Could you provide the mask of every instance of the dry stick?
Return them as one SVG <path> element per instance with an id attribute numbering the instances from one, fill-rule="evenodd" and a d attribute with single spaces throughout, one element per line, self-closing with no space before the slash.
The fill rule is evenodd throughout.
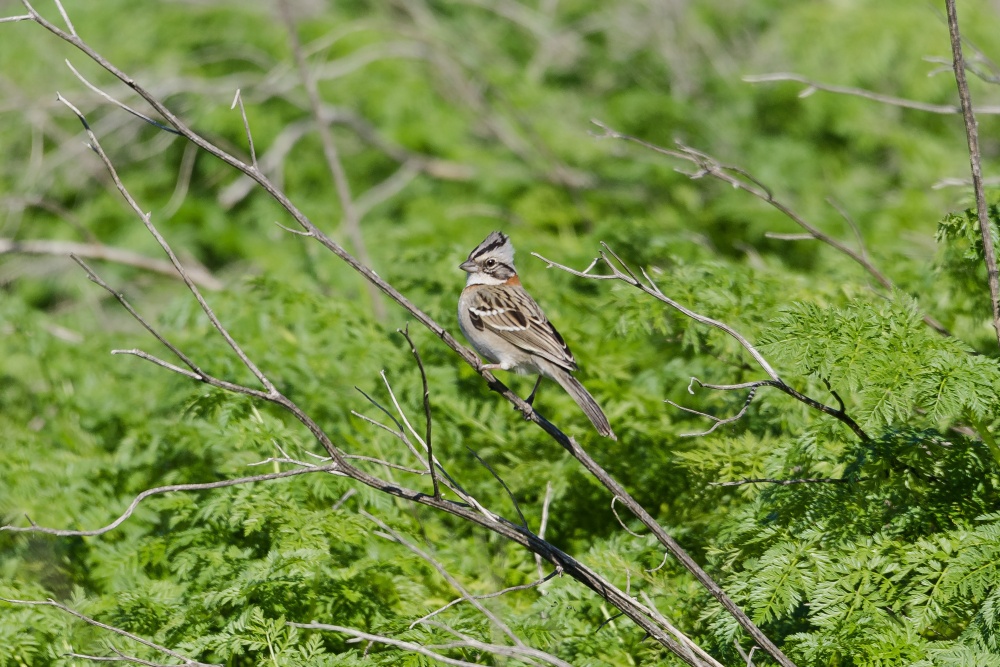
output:
<path id="1" fill-rule="evenodd" d="M 322 104 L 315 80 L 308 67 L 288 0 L 278 0 L 279 11 L 286 26 L 292 51 L 298 68 L 300 78 L 308 96 L 310 109 L 323 147 L 323 153 L 334 182 L 337 195 L 341 205 L 344 226 L 360 262 L 367 266 L 373 266 L 360 226 L 361 220 L 355 205 L 347 176 L 329 126 L 322 118 Z M 374 317 L 380 322 L 385 320 L 387 313 L 383 302 L 376 287 L 370 283 L 366 283 L 371 301 Z"/>
<path id="2" fill-rule="evenodd" d="M 308 623 L 299 623 L 291 622 L 287 625 L 297 628 L 335 632 L 355 637 L 354 641 L 365 641 L 393 646 L 434 659 L 445 664 L 461 667 L 476 667 L 481 664 L 448 657 L 431 649 L 463 648 L 515 659 L 522 662 L 527 660 L 528 664 L 537 665 L 536 661 L 526 657 L 524 649 L 482 642 L 466 636 L 442 624 L 434 623 L 435 626 L 444 629 L 462 640 L 445 645 L 428 646 L 384 636 L 360 631 L 353 628 L 316 622 Z"/>
<path id="3" fill-rule="evenodd" d="M 90 147 L 101 159 L 113 180 L 117 189 L 167 255 L 170 261 L 215 328 L 248 369 L 253 373 L 269 393 L 276 393 L 276 389 L 270 381 L 257 367 L 223 326 L 205 300 L 200 291 L 162 235 L 152 223 L 150 214 L 143 210 L 125 187 L 118 174 L 83 114 L 73 105 L 60 95 L 56 97 L 78 116 L 90 140 Z"/>
<path id="4" fill-rule="evenodd" d="M 172 265 L 167 261 L 148 257 L 132 251 L 96 243 L 83 243 L 45 239 L 31 240 L 23 240 L 0 238 L 0 255 L 10 253 L 61 256 L 65 257 L 76 256 L 116 263 L 155 273 L 179 280 L 180 278 Z M 205 289 L 218 290 L 222 288 L 222 283 L 217 279 L 204 267 L 196 265 L 188 269 L 191 279 Z"/>
<path id="5" fill-rule="evenodd" d="M 493 593 L 471 596 L 477 600 L 488 599 L 498 597 L 510 592 L 530 589 L 538 586 L 548 581 L 557 575 L 561 574 L 561 570 L 557 569 L 547 575 L 543 575 L 537 580 L 530 583 L 508 587 Z M 414 621 L 408 627 L 411 629 L 448 609 L 460 603 L 467 598 L 459 597 L 441 607 Z"/>
<path id="6" fill-rule="evenodd" d="M 150 496 L 167 493 L 200 491 L 261 482 L 274 479 L 278 479 L 316 472 L 326 472 L 341 475 L 338 464 L 331 465 L 314 467 L 206 483 L 181 484 L 164 486 L 145 490 L 136 496 L 125 511 L 112 522 L 100 528 L 89 530 L 74 530 L 49 528 L 35 525 L 28 517 L 31 526 L 0 526 L 0 531 L 16 533 L 39 533 L 63 537 L 88 537 L 101 535 L 114 529 L 130 517 L 141 502 Z"/>
<path id="7" fill-rule="evenodd" d="M 618 139 L 639 145 L 657 153 L 689 162 L 698 167 L 698 171 L 687 175 L 693 179 L 701 178 L 707 175 L 753 195 L 776 209 L 806 231 L 811 237 L 824 243 L 847 256 L 858 264 L 886 289 L 892 291 L 896 289 L 895 284 L 886 276 L 866 257 L 864 252 L 858 252 L 820 230 L 783 202 L 775 198 L 772 192 L 758 180 L 742 168 L 721 163 L 711 156 L 678 142 L 676 150 L 662 147 L 634 136 L 621 133 L 600 121 L 592 120 L 594 124 L 604 131 L 597 137 Z M 950 336 L 950 332 L 940 323 L 929 315 L 923 314 L 922 319 L 929 326 L 943 335 Z"/>
<path id="8" fill-rule="evenodd" d="M 720 663 L 713 658 L 682 632 L 673 625 L 656 607 L 648 595 L 645 591 L 641 591 L 639 595 L 647 608 L 649 608 L 659 622 L 678 639 L 681 644 L 691 651 L 696 658 L 701 660 L 709 667 L 723 667 Z"/>
<path id="9" fill-rule="evenodd" d="M 547 527 L 550 506 L 553 494 L 553 487 L 551 481 L 547 481 L 545 495 L 543 500 L 541 516 L 538 533 L 539 538 L 544 539 Z M 534 554 L 539 579 L 543 577 L 543 570 L 541 558 L 538 554 Z M 539 588 L 540 592 L 544 595 L 547 591 L 543 588 Z"/>
<path id="10" fill-rule="evenodd" d="M 176 667 L 176 666 L 144 660 L 137 657 L 128 655 L 113 646 L 108 646 L 109 650 L 116 654 L 117 657 L 107 656 L 97 656 L 72 652 L 62 654 L 66 657 L 78 658 L 96 662 L 126 662 L 145 666 L 146 667 Z"/>
<path id="11" fill-rule="evenodd" d="M 844 410 L 842 404 L 840 409 L 828 406 L 798 391 L 785 383 L 756 348 L 741 334 L 729 325 L 692 311 L 664 294 L 648 274 L 641 270 L 648 284 L 644 284 L 620 257 L 606 244 L 602 242 L 605 251 L 613 257 L 622 268 L 618 268 L 603 251 L 585 270 L 579 271 L 546 258 L 536 253 L 532 254 L 546 263 L 549 268 L 557 268 L 579 277 L 596 280 L 620 280 L 665 303 L 695 321 L 721 330 L 736 340 L 772 379 L 725 385 L 708 383 L 692 377 L 691 382 L 706 388 L 726 391 L 750 389 L 752 394 L 756 388 L 766 386 L 774 387 L 814 409 L 833 416 L 852 430 L 860 440 L 867 442 L 872 439 Z M 593 274 L 589 272 L 601 261 L 612 270 L 612 274 Z M 746 410 L 746 403 L 741 414 Z"/>
<path id="12" fill-rule="evenodd" d="M 993 238 L 983 187 L 977 123 L 972 105 L 967 81 L 955 0 L 945 0 L 953 57 L 953 68 L 960 98 L 966 131 L 973 185 L 981 234 L 993 313 L 993 323 L 1000 346 L 1000 282 Z"/>
<path id="13" fill-rule="evenodd" d="M 0 598 L 0 601 L 15 604 L 30 606 L 52 606 L 80 619 L 91 625 L 120 635 L 145 646 L 161 652 L 182 661 L 184 665 L 195 667 L 220 667 L 214 664 L 198 662 L 172 650 L 154 643 L 122 629 L 102 623 L 52 599 L 44 600 L 25 600 Z"/>
<path id="14" fill-rule="evenodd" d="M 765 483 L 779 485 L 789 485 L 821 483 L 840 484 L 867 481 L 873 479 L 868 477 L 862 477 L 858 478 L 811 478 L 789 479 L 757 478 L 747 478 L 724 482 L 712 482 L 709 486 L 728 487 L 739 486 L 749 484 L 758 484 Z"/>
<path id="15" fill-rule="evenodd" d="M 448 572 L 446 568 L 429 554 L 407 540 L 378 518 L 362 510 L 361 515 L 376 523 L 387 535 L 391 539 L 397 542 L 435 568 L 442 577 L 468 602 L 488 619 L 520 649 L 530 656 L 560 667 L 572 667 L 569 663 L 526 645 L 520 637 L 510 629 L 508 625 L 481 603 L 478 598 L 467 591 L 458 580 Z"/>
<path id="16" fill-rule="evenodd" d="M 459 667 L 477 667 L 477 664 L 458 659 L 454 659 L 435 652 L 419 644 L 364 632 L 352 628 L 316 622 L 304 623 L 290 622 L 286 625 L 297 628 L 335 632 L 348 635 L 361 640 L 398 647 L 410 652 L 426 656 L 442 663 Z"/>
<path id="17" fill-rule="evenodd" d="M 799 94 L 799 97 L 807 97 L 817 90 L 859 97 L 884 104 L 931 113 L 948 115 L 963 113 L 963 108 L 955 105 L 937 105 L 895 97 L 859 88 L 833 85 L 815 81 L 799 74 L 778 72 L 768 74 L 744 76 L 742 80 L 749 83 L 790 82 L 798 82 L 808 87 Z M 1000 114 L 1000 105 L 976 108 L 976 113 L 991 115 Z"/>
<path id="18" fill-rule="evenodd" d="M 432 332 L 482 376 L 491 390 L 499 393 L 571 454 L 615 496 L 619 497 L 630 509 L 724 607 L 754 640 L 780 664 L 786 667 L 795 665 L 781 651 L 725 593 L 722 589 L 634 499 L 570 437 L 549 422 L 486 369 L 473 351 L 461 345 L 441 326 L 367 266 L 360 262 L 330 238 L 294 205 L 264 174 L 210 142 L 191 129 L 157 98 L 78 37 L 67 33 L 38 14 L 27 0 L 22 0 L 33 21 L 57 37 L 69 43 L 132 89 L 152 107 L 180 134 L 210 154 L 253 179 L 321 244 L 395 301 Z M 201 380 L 218 387 L 262 398 L 284 408 L 305 426 L 348 476 L 385 493 L 447 511 L 495 532 L 541 555 L 593 590 L 623 612 L 651 636 L 682 659 L 687 660 L 682 648 L 630 598 L 591 570 L 555 547 L 527 531 L 502 522 L 490 522 L 476 512 L 455 503 L 437 499 L 388 483 L 350 465 L 324 431 L 294 402 L 271 388 L 267 394 L 208 377 Z M 232 339 L 226 330 L 213 319 L 213 325 L 228 342 Z M 156 232 L 155 236 L 159 242 L 163 238 Z"/>
<path id="19" fill-rule="evenodd" d="M 432 417 L 427 376 L 422 360 L 409 334 L 407 325 L 404 329 L 396 331 L 403 335 L 410 347 L 411 352 L 415 358 L 420 372 L 423 390 L 423 402 L 426 426 L 425 435 L 425 441 L 427 452 L 427 466 L 432 480 L 433 494 L 436 499 L 441 499 L 439 483 L 436 475 L 432 444 Z"/>

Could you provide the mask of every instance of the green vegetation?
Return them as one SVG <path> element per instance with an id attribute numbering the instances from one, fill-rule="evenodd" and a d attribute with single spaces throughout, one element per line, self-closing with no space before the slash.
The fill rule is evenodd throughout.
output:
<path id="1" fill-rule="evenodd" d="M 957 104 L 954 79 L 924 57 L 950 58 L 947 24 L 934 8 L 907 0 L 824 2 L 547 2 L 406 2 L 301 4 L 295 18 L 356 201 L 366 205 L 361 226 L 374 270 L 457 336 L 455 306 L 464 278 L 457 264 L 493 228 L 511 234 L 523 281 L 564 335 L 581 365 L 579 377 L 607 412 L 620 442 L 599 438 L 571 399 L 548 381 L 534 404 L 620 481 L 798 665 L 1000 665 L 1000 368 L 972 189 L 935 184 L 970 172 L 962 116 L 927 113 L 785 83 L 747 83 L 741 77 L 781 71 L 932 104 Z M 87 91 L 61 61 L 146 114 L 148 106 L 83 55 L 30 22 L 0 24 L 0 239 L 96 242 L 158 259 L 163 253 L 126 205 L 55 91 L 82 109 L 132 194 L 184 260 L 203 264 L 225 287 L 204 292 L 216 314 L 260 368 L 346 451 L 414 468 L 420 464 L 399 440 L 352 414 L 386 419 L 356 388 L 392 409 L 382 370 L 416 431 L 423 429 L 422 379 L 399 329 L 407 325 L 428 371 L 436 456 L 468 492 L 514 522 L 518 516 L 499 476 L 536 532 L 549 483 L 552 488 L 546 538 L 633 595 L 646 594 L 670 621 L 725 665 L 740 664 L 753 642 L 683 568 L 652 539 L 623 531 L 605 490 L 537 427 L 523 420 L 447 347 L 390 301 L 380 321 L 363 278 L 317 244 L 280 228 L 294 223 L 275 202 L 221 163 Z M 150 496 L 116 529 L 91 537 L 0 532 L 0 598 L 52 600 L 195 659 L 227 665 L 438 665 L 411 651 L 290 625 L 317 621 L 430 646 L 455 640 L 443 627 L 411 623 L 459 597 L 432 565 L 390 539 L 361 509 L 426 550 L 476 596 L 539 578 L 533 554 L 452 516 L 400 501 L 334 475 L 312 474 L 211 490 Z M 66 256 L 0 254 L 0 523 L 89 530 L 110 524 L 142 491 L 162 485 L 213 482 L 294 468 L 272 457 L 314 462 L 321 449 L 292 416 L 262 402 L 216 390 L 112 349 L 138 348 L 177 361 Z M 214 142 L 247 157 L 245 130 L 232 96 L 240 89 L 260 162 L 304 213 L 354 252 L 283 23 L 271 3 L 102 3 L 66 4 L 79 36 Z M 566 576 L 483 601 L 528 644 L 579 666 L 683 664 L 591 591 Z M 772 388 L 759 388 L 744 417 L 697 438 L 712 422 L 663 401 L 724 417 L 739 413 L 748 394 L 688 388 L 691 376 L 716 385 L 767 379 L 736 341 L 619 282 L 585 280 L 550 268 L 530 252 L 582 270 L 603 241 L 631 266 L 647 269 L 670 299 L 732 326 L 753 342 L 789 386 L 849 415 L 868 437 Z M 87 261 L 168 339 L 215 376 L 257 387 L 179 281 L 123 263 Z M 0 603 L 0 667 L 89 664 L 69 654 L 112 656 L 112 648 L 159 664 L 177 660 L 52 608 Z M 591 118 L 668 149 L 676 140 L 743 169 L 814 226 L 864 254 L 895 286 L 886 290 L 853 259 L 818 241 L 773 238 L 803 231 L 777 209 L 678 160 L 600 134 Z M 960 5 L 963 35 L 991 55 L 1000 18 L 989 2 Z M 434 618 L 479 641 L 504 643 L 505 637 L 481 612 L 462 602 Z M 1000 174 L 998 116 L 980 115 L 985 174 Z M 524 662 L 465 647 L 440 652 L 475 664 L 516 665 Z M 364 468 L 430 494 L 428 477 L 360 462 Z M 973 101 L 994 105 L 998 87 L 972 76 Z M 386 181 L 402 188 L 380 201 L 364 195 Z M 498 376 L 526 396 L 532 380 Z M 994 224 L 1000 221 L 996 189 L 988 192 Z M 18 3 L 0 3 L 3 17 L 24 12 Z M 813 481 L 723 485 L 749 479 Z M 38 9 L 61 26 L 55 7 Z M 629 530 L 644 532 L 617 507 Z"/>

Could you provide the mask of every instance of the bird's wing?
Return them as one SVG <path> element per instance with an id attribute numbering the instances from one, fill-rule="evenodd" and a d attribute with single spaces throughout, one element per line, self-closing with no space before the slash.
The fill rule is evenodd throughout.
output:
<path id="1" fill-rule="evenodd" d="M 521 286 L 505 285 L 501 287 L 485 286 L 474 291 L 469 311 L 473 326 L 486 329 L 528 353 L 541 357 L 569 371 L 576 370 L 577 366 L 574 357 L 562 337 L 546 317 L 540 307 Z"/>

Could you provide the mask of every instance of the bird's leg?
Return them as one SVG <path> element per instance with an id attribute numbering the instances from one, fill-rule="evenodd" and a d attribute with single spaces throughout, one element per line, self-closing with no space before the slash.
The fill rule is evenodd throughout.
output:
<path id="1" fill-rule="evenodd" d="M 533 401 L 539 386 L 542 380 L 542 375 L 539 374 L 533 389 L 530 394 L 524 401 L 530 405 L 533 405 Z"/>

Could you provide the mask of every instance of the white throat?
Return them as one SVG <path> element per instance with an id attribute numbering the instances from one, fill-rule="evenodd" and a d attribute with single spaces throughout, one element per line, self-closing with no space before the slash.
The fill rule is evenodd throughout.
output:
<path id="1" fill-rule="evenodd" d="M 467 279 L 466 286 L 479 285 L 499 285 L 504 284 L 504 281 L 480 271 L 469 273 Z"/>

